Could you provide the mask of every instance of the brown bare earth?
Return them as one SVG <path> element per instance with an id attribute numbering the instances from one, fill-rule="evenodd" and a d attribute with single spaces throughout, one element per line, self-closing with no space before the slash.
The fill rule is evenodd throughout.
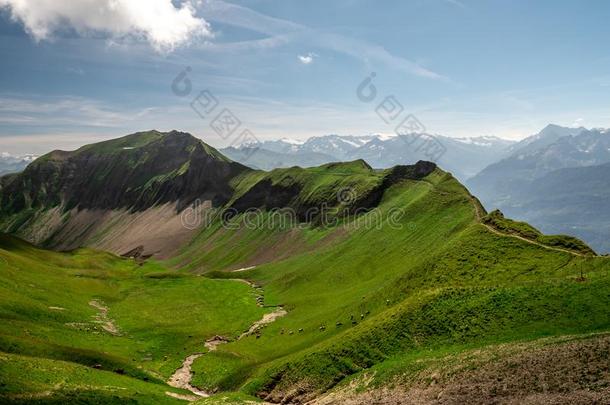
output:
<path id="1" fill-rule="evenodd" d="M 217 335 L 207 340 L 206 341 L 204 345 L 209 351 L 215 351 L 219 345 L 227 343 L 230 341 L 228 338 L 221 336 Z"/>
<path id="2" fill-rule="evenodd" d="M 24 227 L 18 235 L 36 244 L 45 244 L 57 250 L 70 250 L 84 245 L 122 255 L 141 247 L 140 255 L 163 259 L 168 257 L 182 246 L 186 245 L 203 224 L 203 211 L 209 208 L 209 204 L 200 204 L 195 215 L 202 220 L 195 226 L 184 226 L 181 214 L 177 212 L 175 202 L 153 207 L 141 212 L 131 212 L 127 210 L 75 209 L 63 214 L 57 209 L 52 209 L 41 215 L 32 223 L 36 225 L 36 231 Z"/>
<path id="3" fill-rule="evenodd" d="M 437 364 L 413 375 L 396 380 L 390 388 L 370 388 L 358 393 L 356 387 L 369 384 L 370 376 L 365 376 L 349 385 L 310 402 L 311 405 L 351 404 L 497 404 L 610 404 L 610 335 L 598 335 L 581 339 L 565 339 L 561 341 L 542 340 L 538 342 L 495 346 L 482 350 L 471 351 L 439 360 Z"/>
<path id="4" fill-rule="evenodd" d="M 63 214 L 59 208 L 54 208 L 38 214 L 35 219 L 29 222 L 32 226 L 24 226 L 18 231 L 19 236 L 35 244 L 44 245 L 57 250 L 71 250 L 79 247 L 86 246 L 122 255 L 135 251 L 142 257 L 152 256 L 157 259 L 165 259 L 172 256 L 198 233 L 204 225 L 205 210 L 210 209 L 210 201 L 198 205 L 197 212 L 190 212 L 189 222 L 193 216 L 201 219 L 196 227 L 184 225 L 181 214 L 177 212 L 176 202 L 152 207 L 140 212 L 131 212 L 125 209 L 117 210 L 91 209 L 73 209 Z M 292 229 L 270 238 L 266 245 L 258 249 L 241 267 L 246 268 L 285 258 L 340 241 L 347 236 L 348 231 L 342 228 L 331 233 L 314 245 L 306 243 L 298 229 Z M 236 232 L 232 237 L 238 244 L 246 234 L 245 230 Z M 207 242 L 212 245 L 216 237 L 223 237 L 220 232 Z M 204 251 L 208 244 L 201 247 Z"/>

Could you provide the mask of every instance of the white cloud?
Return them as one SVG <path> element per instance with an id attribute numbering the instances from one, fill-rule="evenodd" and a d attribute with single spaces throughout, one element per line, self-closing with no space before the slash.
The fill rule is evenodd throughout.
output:
<path id="1" fill-rule="evenodd" d="M 184 44 L 194 37 L 208 37 L 212 35 L 209 25 L 205 20 L 196 16 L 196 7 L 201 0 L 185 0 L 175 7 L 171 0 L 0 0 L 0 8 L 9 9 L 13 19 L 22 22 L 27 32 L 37 40 L 50 39 L 54 33 L 66 27 L 72 28 L 82 35 L 93 33 L 103 33 L 113 38 L 136 37 L 146 39 L 157 51 L 170 51 L 176 47 Z"/>
<path id="2" fill-rule="evenodd" d="M 9 126 L 14 125 L 20 127 L 42 128 L 54 126 L 73 126 L 109 128 L 122 126 L 154 115 L 158 112 L 151 108 L 135 109 L 122 109 L 107 105 L 99 101 L 91 99 L 71 96 L 55 97 L 34 97 L 26 98 L 0 94 L 0 126 Z"/>
<path id="3" fill-rule="evenodd" d="M 304 55 L 298 55 L 298 60 L 302 63 L 308 65 L 306 64 L 310 64 L 314 61 L 314 57 L 317 57 L 318 56 L 314 53 L 310 52 L 308 54 Z"/>

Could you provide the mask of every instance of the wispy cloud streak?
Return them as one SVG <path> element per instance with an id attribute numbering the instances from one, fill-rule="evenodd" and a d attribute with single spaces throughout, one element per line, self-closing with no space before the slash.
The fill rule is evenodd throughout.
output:
<path id="1" fill-rule="evenodd" d="M 273 46 L 279 46 L 291 40 L 305 42 L 313 46 L 341 53 L 363 61 L 374 61 L 419 77 L 437 80 L 449 80 L 445 76 L 428 69 L 406 58 L 394 55 L 381 46 L 364 40 L 351 38 L 343 35 L 316 30 L 301 24 L 290 21 L 268 16 L 245 7 L 225 2 L 221 0 L 213 0 L 206 3 L 202 11 L 206 19 L 262 33 L 270 36 L 267 42 L 262 44 Z M 259 41 L 253 43 L 260 46 Z M 217 46 L 231 46 L 222 44 Z"/>

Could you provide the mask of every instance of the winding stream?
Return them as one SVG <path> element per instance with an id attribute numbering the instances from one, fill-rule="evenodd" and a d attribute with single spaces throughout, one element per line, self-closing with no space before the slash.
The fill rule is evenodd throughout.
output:
<path id="1" fill-rule="evenodd" d="M 170 386 L 191 391 L 195 396 L 184 395 L 166 392 L 167 395 L 177 398 L 192 401 L 196 400 L 199 397 L 207 397 L 212 394 L 191 385 L 192 377 L 192 365 L 194 361 L 206 353 L 195 353 L 186 357 L 179 369 L 177 369 L 167 382 Z M 253 323 L 248 330 L 241 334 L 237 339 L 238 340 L 251 335 L 256 334 L 266 325 L 287 314 L 283 307 L 279 306 L 274 311 L 263 315 L 261 319 Z M 228 343 L 230 339 L 217 335 L 206 341 L 204 346 L 211 352 L 216 350 L 218 346 Z M 244 282 L 256 289 L 261 290 L 257 287 L 249 281 L 241 279 L 235 279 L 235 281 Z M 262 295 L 257 295 L 257 306 L 263 307 L 262 300 Z"/>

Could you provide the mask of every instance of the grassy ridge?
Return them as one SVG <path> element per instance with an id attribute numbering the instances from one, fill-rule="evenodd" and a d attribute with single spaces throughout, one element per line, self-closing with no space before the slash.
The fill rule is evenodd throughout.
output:
<path id="1" fill-rule="evenodd" d="M 568 235 L 545 235 L 532 226 L 524 222 L 516 221 L 506 218 L 499 210 L 495 210 L 483 218 L 483 222 L 504 233 L 514 234 L 547 246 L 565 249 L 581 254 L 595 256 L 596 254 L 592 249 L 579 239 Z"/>
<path id="2" fill-rule="evenodd" d="M 229 390 L 241 388 L 247 393 L 263 395 L 275 400 L 306 397 L 329 388 L 347 376 L 381 362 L 395 354 L 450 344 L 486 344 L 558 334 L 605 330 L 610 327 L 610 319 L 604 309 L 608 302 L 608 262 L 602 258 L 578 258 L 566 253 L 551 251 L 518 239 L 494 235 L 476 221 L 475 208 L 467 191 L 450 176 L 438 171 L 421 181 L 406 180 L 389 188 L 377 210 L 385 212 L 396 206 L 404 209 L 400 230 L 384 224 L 381 228 L 355 227 L 324 229 L 307 226 L 290 230 L 264 229 L 231 231 L 220 227 L 205 229 L 201 238 L 207 243 L 203 253 L 193 256 L 199 271 L 230 269 L 252 264 L 269 245 L 281 258 L 284 247 L 269 242 L 285 238 L 290 232 L 298 243 L 290 246 L 294 254 L 283 259 L 260 264 L 254 269 L 239 274 L 265 286 L 265 303 L 284 305 L 290 314 L 266 328 L 260 339 L 248 338 L 227 345 L 195 362 L 196 380 L 199 385 Z M 576 280 L 583 267 L 588 281 L 581 284 Z M 352 326 L 351 315 L 357 323 Z"/>

